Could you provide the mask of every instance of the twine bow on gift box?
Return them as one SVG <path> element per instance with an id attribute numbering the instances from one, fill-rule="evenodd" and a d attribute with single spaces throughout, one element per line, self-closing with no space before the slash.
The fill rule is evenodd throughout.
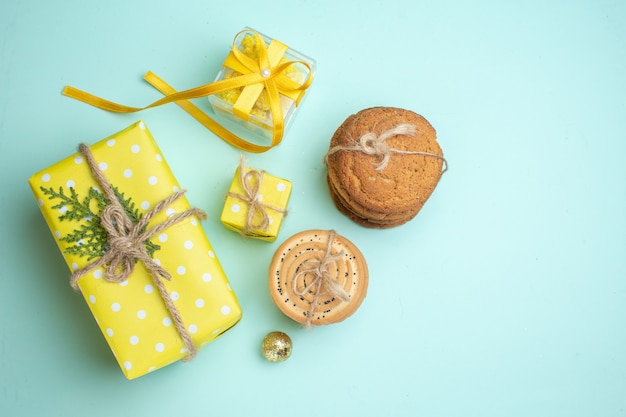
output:
<path id="1" fill-rule="evenodd" d="M 253 30 L 244 30 L 237 35 L 224 65 L 241 74 L 237 76 L 179 92 L 153 73 L 149 71 L 143 78 L 166 97 L 144 107 L 133 107 L 115 103 L 70 86 L 65 87 L 62 94 L 101 109 L 119 113 L 132 113 L 174 102 L 207 128 L 230 144 L 247 152 L 258 153 L 267 151 L 281 142 L 284 132 L 284 117 L 281 104 L 280 95 L 292 98 L 297 106 L 313 79 L 313 73 L 310 65 L 303 61 L 290 61 L 279 63 L 288 47 L 273 39 L 268 47 L 261 35 Z M 243 87 L 242 93 L 233 107 L 233 113 L 244 120 L 248 119 L 252 107 L 263 90 L 267 92 L 272 122 L 272 143 L 267 146 L 251 143 L 234 134 L 222 126 L 189 100 L 203 97 Z M 252 34 L 259 48 L 258 60 L 247 56 L 237 47 L 236 40 L 243 32 Z M 289 69 L 297 65 L 305 66 L 309 74 L 301 84 L 287 77 Z"/>
<path id="2" fill-rule="evenodd" d="M 103 210 L 101 216 L 101 223 L 108 235 L 108 250 L 103 256 L 81 269 L 75 271 L 71 276 L 70 283 L 74 289 L 78 289 L 78 280 L 87 273 L 99 267 L 104 267 L 105 271 L 104 277 L 107 281 L 120 283 L 128 279 L 133 271 L 138 260 L 142 262 L 150 273 L 178 333 L 187 349 L 187 354 L 183 361 L 190 361 L 195 357 L 197 350 L 179 312 L 165 287 L 163 280 L 171 280 L 171 274 L 152 259 L 145 248 L 144 242 L 166 229 L 183 220 L 193 216 L 203 219 L 207 216 L 202 210 L 194 208 L 172 215 L 166 221 L 147 229 L 148 222 L 172 203 L 184 195 L 184 190 L 177 191 L 165 199 L 159 202 L 137 222 L 133 223 L 126 211 L 118 199 L 112 186 L 99 168 L 89 147 L 81 143 L 79 150 L 86 160 L 92 174 L 101 187 L 109 203 Z"/>
<path id="3" fill-rule="evenodd" d="M 270 218 L 267 212 L 267 208 L 287 216 L 287 211 L 279 207 L 272 206 L 261 201 L 261 196 L 260 192 L 263 179 L 264 171 L 260 171 L 252 169 L 245 171 L 245 158 L 241 155 L 239 169 L 239 179 L 241 186 L 244 190 L 244 194 L 228 192 L 227 196 L 239 199 L 247 203 L 248 210 L 244 226 L 240 233 L 243 237 L 253 237 L 260 236 L 253 230 L 261 230 L 266 231 L 270 223 Z M 255 224 L 254 219 L 257 214 L 262 218 Z"/>

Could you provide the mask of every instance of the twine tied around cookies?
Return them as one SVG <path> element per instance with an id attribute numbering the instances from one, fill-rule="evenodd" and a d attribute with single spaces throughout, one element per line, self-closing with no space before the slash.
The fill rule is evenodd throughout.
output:
<path id="1" fill-rule="evenodd" d="M 313 258 L 308 261 L 312 266 L 305 268 L 300 268 L 293 278 L 292 283 L 293 293 L 301 297 L 311 292 L 315 295 L 310 304 L 310 308 L 308 312 L 305 327 L 310 328 L 315 310 L 319 304 L 319 300 L 321 296 L 329 293 L 345 302 L 350 302 L 350 296 L 339 282 L 329 273 L 328 269 L 329 265 L 341 259 L 345 255 L 343 250 L 336 254 L 332 254 L 332 243 L 335 237 L 336 232 L 330 229 L 327 243 L 324 254 L 321 258 Z M 299 289 L 297 283 L 299 278 L 305 274 L 311 274 L 315 277 L 307 284 L 305 283 L 304 288 Z"/>
<path id="2" fill-rule="evenodd" d="M 184 219 L 195 216 L 201 219 L 206 219 L 206 215 L 202 210 L 194 208 L 172 215 L 165 221 L 147 229 L 148 222 L 165 208 L 184 195 L 184 190 L 177 191 L 158 203 L 134 224 L 117 197 L 112 186 L 99 168 L 89 147 L 80 143 L 79 150 L 87 162 L 92 174 L 100 186 L 109 203 L 103 210 L 101 214 L 101 223 L 108 235 L 108 250 L 103 256 L 81 269 L 75 271 L 71 276 L 70 283 L 73 288 L 78 290 L 78 280 L 87 273 L 99 267 L 105 267 L 105 279 L 110 282 L 121 283 L 128 279 L 135 267 L 136 261 L 141 261 L 146 267 L 159 291 L 161 297 L 177 331 L 187 349 L 187 354 L 183 360 L 190 361 L 196 356 L 197 350 L 179 312 L 165 287 L 163 280 L 171 280 L 171 274 L 152 259 L 145 248 L 144 242 Z"/>
<path id="3" fill-rule="evenodd" d="M 280 213 L 284 216 L 287 216 L 287 210 L 267 204 L 261 201 L 261 188 L 263 177 L 265 172 L 253 169 L 245 170 L 245 157 L 241 154 L 239 168 L 239 180 L 244 191 L 244 194 L 229 192 L 226 195 L 243 201 L 248 204 L 248 209 L 244 226 L 239 232 L 243 237 L 253 237 L 259 235 L 253 230 L 261 230 L 266 231 L 270 224 L 270 217 L 267 211 L 269 209 Z M 257 223 L 254 222 L 255 216 L 258 212 L 261 218 Z"/>
<path id="4" fill-rule="evenodd" d="M 376 171 L 382 171 L 387 167 L 392 154 L 419 155 L 434 157 L 442 160 L 444 166 L 441 174 L 447 172 L 447 162 L 443 156 L 433 153 L 421 151 L 408 151 L 397 149 L 390 147 L 386 141 L 391 137 L 400 135 L 407 136 L 414 136 L 417 130 L 414 124 L 400 124 L 383 132 L 379 135 L 369 132 L 361 136 L 356 144 L 352 146 L 346 146 L 338 145 L 331 148 L 324 156 L 324 161 L 327 162 L 328 156 L 340 151 L 356 151 L 364 153 L 368 155 L 378 156 L 381 158 L 379 163 L 375 167 Z"/>

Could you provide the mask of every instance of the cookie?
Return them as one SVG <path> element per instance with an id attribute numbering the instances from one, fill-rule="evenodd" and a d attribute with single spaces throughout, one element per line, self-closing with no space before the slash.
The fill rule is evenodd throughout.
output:
<path id="1" fill-rule="evenodd" d="M 329 184 L 330 193 L 332 200 L 339 211 L 358 224 L 365 227 L 383 229 L 395 227 L 405 223 L 415 216 L 411 214 L 406 214 L 402 217 L 395 219 L 373 219 L 365 216 L 357 212 L 353 211 L 349 204 L 343 201 L 340 196 L 335 193 L 331 184 Z"/>
<path id="2" fill-rule="evenodd" d="M 367 264 L 362 253 L 351 241 L 333 231 L 317 230 L 308 230 L 296 234 L 285 241 L 276 251 L 270 264 L 268 278 L 271 297 L 276 306 L 288 317 L 307 326 L 326 325 L 343 321 L 350 316 L 358 309 L 366 295 L 369 277 Z"/>
<path id="3" fill-rule="evenodd" d="M 338 209 L 344 208 L 357 216 L 375 223 L 396 223 L 413 216 L 413 212 L 409 211 L 400 213 L 385 213 L 373 211 L 363 207 L 357 204 L 353 201 L 346 200 L 342 195 L 342 193 L 337 190 L 328 177 L 327 176 L 327 181 L 330 193 L 333 200 Z"/>
<path id="4" fill-rule="evenodd" d="M 436 131 L 425 118 L 409 110 L 389 107 L 376 107 L 363 110 L 347 118 L 333 135 L 326 158 L 328 173 L 329 188 L 336 204 L 342 213 L 340 205 L 355 215 L 374 225 L 384 224 L 390 228 L 412 219 L 419 212 L 436 187 L 444 168 L 443 153 L 436 139 Z"/>

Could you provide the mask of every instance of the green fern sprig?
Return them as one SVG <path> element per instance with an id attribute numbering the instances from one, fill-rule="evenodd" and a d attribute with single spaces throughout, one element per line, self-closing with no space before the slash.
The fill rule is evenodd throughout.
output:
<path id="1" fill-rule="evenodd" d="M 103 256 L 108 250 L 108 235 L 101 223 L 100 217 L 103 210 L 110 202 L 97 188 L 91 187 L 85 197 L 81 200 L 73 187 L 69 187 L 69 196 L 65 192 L 62 186 L 57 191 L 52 188 L 39 187 L 49 200 L 61 200 L 53 205 L 52 209 L 64 210 L 59 217 L 59 221 L 81 221 L 79 228 L 59 239 L 71 245 L 66 248 L 65 253 L 87 257 L 87 261 Z M 133 223 L 140 221 L 143 215 L 136 207 L 131 198 L 126 198 L 124 194 L 114 187 L 114 193 L 127 214 Z M 147 253 L 152 257 L 156 251 L 160 249 L 158 245 L 148 240 L 144 242 Z"/>

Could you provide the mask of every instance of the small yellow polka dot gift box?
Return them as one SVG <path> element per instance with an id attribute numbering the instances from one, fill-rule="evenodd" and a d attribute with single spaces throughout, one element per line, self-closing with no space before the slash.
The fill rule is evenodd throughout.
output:
<path id="1" fill-rule="evenodd" d="M 205 215 L 202 211 L 191 207 L 145 124 L 141 121 L 91 146 L 81 144 L 79 152 L 33 175 L 29 182 L 44 217 L 72 273 L 70 282 L 84 297 L 125 376 L 131 380 L 181 359 L 192 360 L 198 350 L 234 326 L 241 318 L 240 306 L 216 255 L 199 222 Z"/>
<path id="2" fill-rule="evenodd" d="M 279 178 L 262 171 L 245 166 L 245 159 L 241 157 L 239 166 L 236 171 L 225 200 L 225 204 L 221 216 L 222 223 L 228 228 L 236 231 L 245 237 L 252 237 L 271 242 L 277 238 L 283 219 L 287 214 L 287 207 L 291 192 L 292 185 L 289 180 Z"/>

